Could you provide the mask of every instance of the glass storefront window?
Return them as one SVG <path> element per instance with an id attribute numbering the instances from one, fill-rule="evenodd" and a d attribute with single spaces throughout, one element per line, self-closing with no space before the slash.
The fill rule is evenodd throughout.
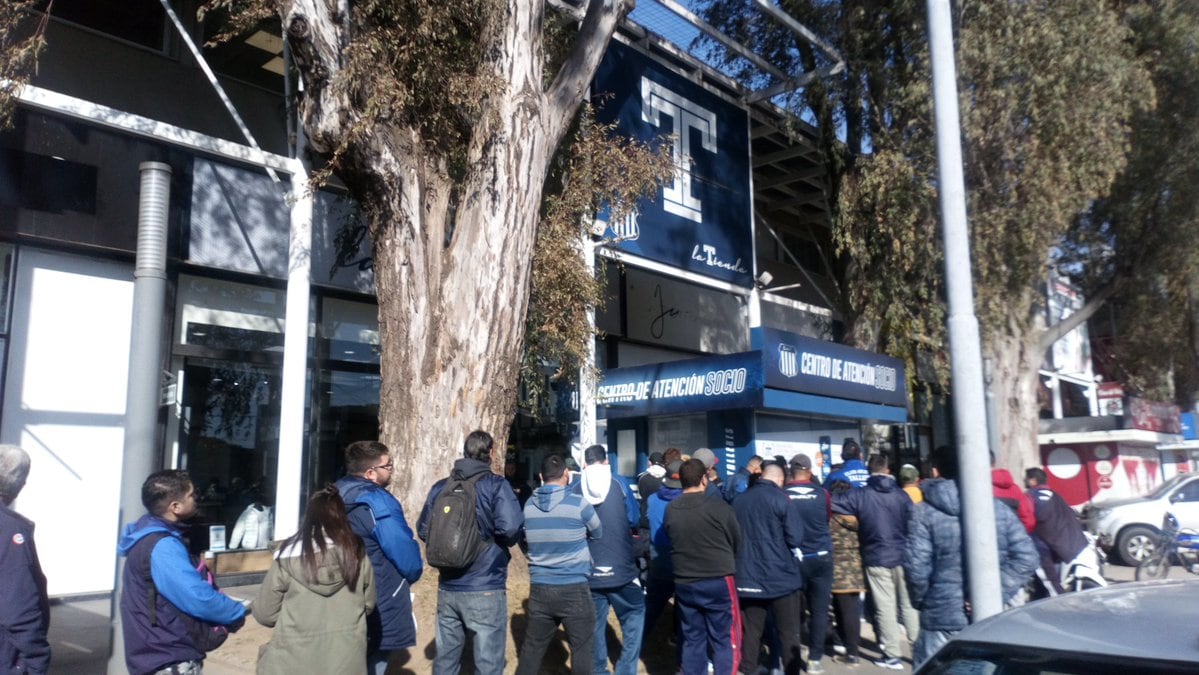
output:
<path id="1" fill-rule="evenodd" d="M 341 477 L 344 473 L 343 450 L 349 443 L 360 440 L 378 440 L 379 388 L 381 379 L 377 373 L 324 370 L 319 373 L 316 389 L 317 417 L 309 452 L 309 489 L 318 488 Z"/>
<path id="2" fill-rule="evenodd" d="M 278 368 L 241 362 L 189 359 L 184 367 L 180 426 L 180 467 L 188 470 L 196 486 L 202 525 L 225 525 L 229 548 L 259 549 L 267 547 L 271 539 L 272 509 L 278 450 L 281 378 Z"/>
<path id="3" fill-rule="evenodd" d="M 326 357 L 333 361 L 347 361 L 359 363 L 379 363 L 379 337 L 377 311 L 377 305 L 325 297 L 322 304 L 321 337 L 328 351 Z"/>
<path id="4" fill-rule="evenodd" d="M 265 351 L 282 353 L 286 294 L 284 290 L 250 285 L 208 278 L 180 275 L 178 285 L 178 322 L 176 333 L 181 344 L 202 346 L 210 348 L 254 352 Z"/>

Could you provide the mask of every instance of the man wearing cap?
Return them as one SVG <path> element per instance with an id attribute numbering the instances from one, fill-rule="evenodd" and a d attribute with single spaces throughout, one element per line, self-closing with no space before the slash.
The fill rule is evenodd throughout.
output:
<path id="1" fill-rule="evenodd" d="M 661 487 L 662 479 L 665 474 L 665 464 L 663 454 L 659 452 L 652 452 L 648 458 L 648 465 L 645 471 L 638 475 L 637 480 L 638 493 L 643 504 L 655 492 Z"/>
<path id="2" fill-rule="evenodd" d="M 640 509 L 625 480 L 612 472 L 605 447 L 593 444 L 584 451 L 584 466 L 581 479 L 576 489 L 598 514 L 604 534 L 601 538 L 588 540 L 592 563 L 589 581 L 595 613 L 594 657 L 596 673 L 608 673 L 608 648 L 606 634 L 609 606 L 616 613 L 621 629 L 621 654 L 614 668 L 615 675 L 635 675 L 640 652 L 645 611 L 645 597 L 640 583 L 632 532 L 640 523 Z"/>
<path id="3" fill-rule="evenodd" d="M 714 672 L 719 675 L 732 675 L 740 659 L 741 625 L 736 586 L 737 552 L 741 543 L 740 527 L 732 508 L 721 499 L 713 499 L 707 495 L 707 470 L 702 461 L 693 458 L 682 464 L 678 474 L 684 493 L 668 505 L 663 526 L 671 542 L 675 581 L 676 605 L 682 626 L 682 647 L 681 670 L 684 675 L 706 675 L 709 652 Z"/>
<path id="4" fill-rule="evenodd" d="M 678 458 L 667 463 L 661 487 L 647 499 L 647 511 L 651 548 L 651 559 L 647 583 L 645 619 L 643 634 L 643 643 L 648 640 L 663 610 L 675 591 L 671 541 L 664 525 L 667 507 L 683 494 L 679 473 L 682 463 Z"/>
<path id="5" fill-rule="evenodd" d="M 699 460 L 703 463 L 706 469 L 707 485 L 705 494 L 712 496 L 718 496 L 723 498 L 723 483 L 715 467 L 720 463 L 714 452 L 708 448 L 699 448 L 693 453 L 692 458 Z"/>
<path id="6" fill-rule="evenodd" d="M 865 487 L 871 473 L 862 461 L 862 448 L 854 438 L 845 438 L 841 452 L 842 466 L 828 475 L 824 482 L 824 487 L 829 487 L 834 482 L 841 480 L 849 483 L 857 488 Z"/>
<path id="7" fill-rule="evenodd" d="M 824 655 L 824 645 L 828 630 L 828 611 L 831 603 L 834 572 L 832 553 L 832 539 L 829 526 L 831 511 L 831 497 L 813 478 L 811 459 L 805 454 L 794 455 L 789 464 L 790 475 L 785 487 L 792 509 L 796 511 L 803 525 L 803 538 L 799 547 L 802 573 L 804 581 L 803 595 L 809 615 L 809 650 L 807 672 L 812 675 L 824 672 L 821 660 Z"/>
<path id="8" fill-rule="evenodd" d="M 736 576 L 738 601 L 742 612 L 743 635 L 740 671 L 744 673 L 757 673 L 762 639 L 768 614 L 772 614 L 781 650 L 780 655 L 784 672 L 788 675 L 798 674 L 802 664 L 800 649 L 800 622 L 802 611 L 802 587 L 804 583 L 799 561 L 792 550 L 801 548 L 804 534 L 800 513 L 791 506 L 786 492 L 782 490 L 785 474 L 782 466 L 772 462 L 764 465 L 759 479 L 733 505 L 742 540 L 736 556 Z"/>
<path id="9" fill-rule="evenodd" d="M 46 579 L 41 569 L 33 537 L 34 523 L 9 508 L 24 487 L 30 468 L 30 457 L 24 450 L 14 445 L 0 445 L 0 580 L 0 640 L 0 672 L 43 674 L 48 672 L 51 653 L 47 637 L 49 613 Z"/>
<path id="10" fill-rule="evenodd" d="M 899 474 L 899 484 L 915 505 L 923 502 L 923 493 L 918 485 L 919 479 L 919 472 L 917 468 L 910 464 L 904 464 L 901 468 Z"/>

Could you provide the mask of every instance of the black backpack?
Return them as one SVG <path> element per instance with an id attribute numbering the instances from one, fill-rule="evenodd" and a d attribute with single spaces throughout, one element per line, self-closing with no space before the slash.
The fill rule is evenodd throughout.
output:
<path id="1" fill-rule="evenodd" d="M 481 535 L 476 512 L 476 483 L 488 472 L 481 472 L 465 480 L 449 477 L 430 509 L 426 543 L 426 559 L 429 564 L 440 569 L 465 570 L 472 565 L 486 545 Z"/>
<path id="2" fill-rule="evenodd" d="M 176 610 L 178 616 L 186 627 L 187 636 L 196 648 L 203 653 L 215 650 L 226 641 L 230 633 L 229 627 L 208 622 L 191 616 L 180 610 Z M 158 626 L 157 605 L 157 590 L 149 570 L 150 556 L 145 556 L 146 568 L 140 572 L 144 575 L 148 591 L 148 607 L 151 625 Z M 204 560 L 192 557 L 192 562 L 200 576 L 215 589 L 219 590 L 215 580 Z M 151 548 L 161 539 L 170 535 L 165 532 L 153 532 L 143 538 Z"/>

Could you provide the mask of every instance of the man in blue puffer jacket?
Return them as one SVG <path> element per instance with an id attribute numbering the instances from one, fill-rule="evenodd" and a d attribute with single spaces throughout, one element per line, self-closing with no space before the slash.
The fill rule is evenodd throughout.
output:
<path id="1" fill-rule="evenodd" d="M 925 500 L 916 507 L 910 526 L 904 557 L 905 577 L 912 603 L 920 612 L 921 633 L 913 648 L 913 670 L 917 669 L 957 632 L 969 624 L 968 601 L 966 594 L 964 561 L 962 555 L 961 506 L 956 478 L 959 472 L 955 449 L 941 446 L 931 456 L 934 479 L 922 483 Z M 1004 502 L 994 499 L 994 507 L 1003 600 L 1007 601 L 1016 595 L 1034 572 L 1039 562 L 1037 550 L 1017 516 Z"/>
<path id="2" fill-rule="evenodd" d="M 877 623 L 881 634 L 883 658 L 875 663 L 880 667 L 896 670 L 902 669 L 901 635 L 897 619 L 901 617 L 909 642 L 918 638 L 920 617 L 909 601 L 904 583 L 903 556 L 909 519 L 913 508 L 912 501 L 891 475 L 887 457 L 875 454 L 868 462 L 870 476 L 865 487 L 833 496 L 833 512 L 858 516 L 861 555 L 868 586 L 875 605 Z"/>
<path id="3" fill-rule="evenodd" d="M 383 675 L 394 652 L 415 646 L 416 632 L 411 603 L 411 585 L 419 579 L 423 571 L 420 549 L 406 520 L 401 504 L 386 488 L 391 482 L 395 466 L 387 445 L 374 441 L 360 441 L 350 444 L 345 451 L 347 474 L 335 484 L 347 507 L 347 515 L 354 533 L 362 539 L 374 572 L 378 599 L 376 609 L 368 618 L 368 670 L 371 675 Z"/>
<path id="4" fill-rule="evenodd" d="M 433 666 L 433 673 L 459 673 L 466 630 L 472 633 L 475 668 L 480 675 L 499 675 L 504 672 L 508 623 L 506 592 L 508 567 L 511 557 L 509 550 L 519 539 L 525 520 L 516 496 L 504 478 L 492 472 L 490 461 L 495 448 L 492 435 L 478 429 L 468 435 L 463 445 L 463 458 L 455 461 L 451 474 L 458 481 L 480 475 L 475 484 L 477 521 L 480 535 L 486 545 L 467 570 L 440 569 L 435 638 L 437 653 Z M 431 508 L 449 479 L 441 479 L 431 488 L 418 521 L 417 531 L 422 540 L 427 540 Z"/>
<path id="5" fill-rule="evenodd" d="M 758 672 L 759 653 L 767 614 L 772 611 L 780 643 L 783 668 L 788 675 L 799 673 L 802 665 L 800 650 L 800 627 L 803 578 L 799 560 L 795 553 L 803 544 L 804 528 L 800 511 L 791 507 L 787 493 L 782 488 L 786 474 L 780 465 L 771 462 L 762 465 L 762 471 L 754 485 L 738 497 L 733 504 L 741 534 L 741 544 L 736 553 L 736 582 L 743 623 L 740 671 L 745 674 Z"/>

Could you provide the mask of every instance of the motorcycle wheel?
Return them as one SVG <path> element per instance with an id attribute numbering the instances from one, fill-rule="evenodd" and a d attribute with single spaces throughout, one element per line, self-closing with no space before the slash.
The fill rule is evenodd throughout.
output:
<path id="1" fill-rule="evenodd" d="M 1135 575 L 1136 581 L 1165 579 L 1168 576 L 1170 567 L 1169 554 L 1165 553 L 1158 555 L 1153 555 L 1138 566 Z"/>

